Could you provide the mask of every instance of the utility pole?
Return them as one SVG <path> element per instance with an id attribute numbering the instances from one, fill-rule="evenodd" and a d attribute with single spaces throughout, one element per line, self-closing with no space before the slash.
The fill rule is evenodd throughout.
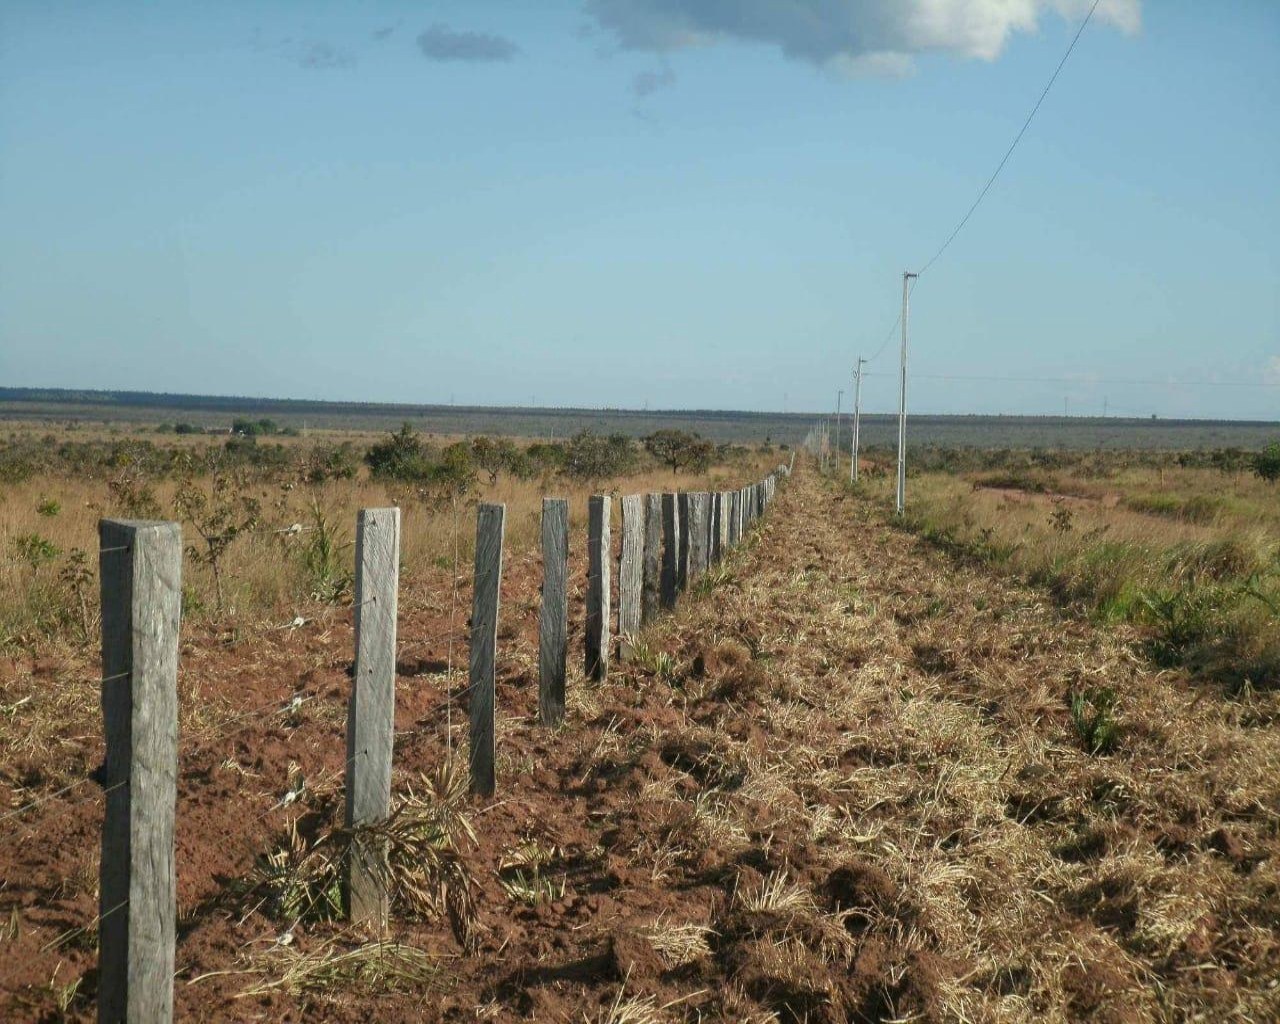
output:
<path id="1" fill-rule="evenodd" d="M 850 483 L 858 483 L 858 459 L 860 424 L 860 390 L 863 364 L 868 361 L 859 355 L 855 365 L 854 376 L 854 403 L 851 452 Z"/>
<path id="2" fill-rule="evenodd" d="M 841 388 L 838 392 L 836 414 L 836 430 L 834 454 L 833 474 L 839 474 L 840 438 L 841 412 L 843 391 Z"/>
<path id="3" fill-rule="evenodd" d="M 901 324 L 902 328 L 900 362 L 900 400 L 898 434 L 898 458 L 897 471 L 896 514 L 903 515 L 905 508 L 906 450 L 906 407 L 909 295 L 909 283 L 911 279 L 919 277 L 917 273 L 903 272 L 903 294 Z"/>

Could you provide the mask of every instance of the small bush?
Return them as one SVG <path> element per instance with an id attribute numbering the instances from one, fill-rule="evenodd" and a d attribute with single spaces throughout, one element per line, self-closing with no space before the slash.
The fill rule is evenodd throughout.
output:
<path id="1" fill-rule="evenodd" d="M 1253 462 L 1253 471 L 1257 477 L 1269 483 L 1274 484 L 1280 479 L 1280 442 L 1273 442 L 1255 456 Z"/>
<path id="2" fill-rule="evenodd" d="M 1118 728 L 1114 715 L 1117 699 L 1115 691 L 1109 687 L 1089 687 L 1072 695 L 1070 706 L 1073 725 L 1086 751 L 1092 755 L 1107 753 L 1114 747 L 1118 734 Z"/>
<path id="3" fill-rule="evenodd" d="M 571 478 L 592 482 L 626 474 L 634 467 L 636 454 L 632 442 L 624 435 L 614 434 L 607 437 L 597 436 L 587 429 L 575 435 L 567 444 L 563 471 Z"/>

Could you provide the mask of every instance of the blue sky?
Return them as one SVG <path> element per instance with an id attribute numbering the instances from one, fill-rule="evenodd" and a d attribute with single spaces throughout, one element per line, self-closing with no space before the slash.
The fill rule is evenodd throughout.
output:
<path id="1" fill-rule="evenodd" d="M 900 306 L 901 272 L 924 265 L 974 200 L 1061 57 L 1088 5 L 1077 0 L 757 0 L 590 0 L 583 2 L 144 4 L 8 0 L 0 6 L 0 383 L 381 401 L 830 410 L 857 354 L 879 350 Z M 912 295 L 912 407 L 921 412 L 1102 412 L 1280 419 L 1280 385 L 1280 365 L 1280 4 L 1264 0 L 1209 5 L 1183 0 L 1105 0 L 987 200 Z M 865 408 L 895 408 L 896 336 L 868 369 Z M 940 377 L 1064 378 L 1014 382 Z M 1217 381 L 1218 386 L 1120 382 Z"/>

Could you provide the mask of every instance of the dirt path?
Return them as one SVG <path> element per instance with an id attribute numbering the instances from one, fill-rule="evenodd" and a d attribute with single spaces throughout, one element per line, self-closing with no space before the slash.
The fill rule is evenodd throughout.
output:
<path id="1" fill-rule="evenodd" d="M 1063 617 L 1035 593 L 955 565 L 856 500 L 800 473 L 750 540 L 717 572 L 713 586 L 649 632 L 641 659 L 598 688 L 572 678 L 568 725 L 551 733 L 535 726 L 536 563 L 513 565 L 504 586 L 498 800 L 474 810 L 480 948 L 462 957 L 444 924 L 397 922 L 394 937 L 439 959 L 430 986 L 352 979 L 241 996 L 253 984 L 279 977 L 297 953 L 350 948 L 357 939 L 334 925 L 300 925 L 280 947 L 287 925 L 234 902 L 232 880 L 279 841 L 290 812 L 253 819 L 273 798 L 261 778 L 283 777 L 291 760 L 313 779 L 340 756 L 344 653 L 350 630 L 339 621 L 261 653 L 258 668 L 317 697 L 304 723 L 250 730 L 184 767 L 180 808 L 178 1018 L 189 1020 L 415 1020 L 672 1021 L 1115 1020 L 1273 1020 L 1280 1016 L 1280 850 L 1280 745 L 1275 694 L 1233 703 L 1146 668 L 1117 637 Z M 58 922 L 73 921 L 89 898 L 57 892 L 57 880 L 90 870 L 93 816 L 62 816 L 74 825 L 23 821 L 38 843 L 4 859 L 5 881 L 36 925 L 12 940 L 15 980 L 3 982 L 5 1019 L 57 1019 L 36 981 L 62 959 L 61 982 L 92 965 L 91 949 L 35 952 Z M 403 744 L 397 749 L 397 787 L 442 758 L 438 649 L 401 679 Z M 1099 686 L 1116 690 L 1119 729 L 1111 754 L 1087 755 L 1071 721 L 1070 694 Z M 436 593 L 409 615 L 422 633 L 447 623 L 448 604 Z M 333 785 L 318 787 L 302 814 L 332 813 Z M 91 974 L 67 1016 L 91 1018 Z M 39 900 L 57 904 L 56 922 L 40 924 Z"/>

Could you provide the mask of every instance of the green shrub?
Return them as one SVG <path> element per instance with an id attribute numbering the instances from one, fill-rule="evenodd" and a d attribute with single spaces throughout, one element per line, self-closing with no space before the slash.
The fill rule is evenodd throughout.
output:
<path id="1" fill-rule="evenodd" d="M 59 554 L 59 549 L 49 540 L 38 534 L 30 533 L 17 536 L 12 542 L 16 555 L 29 566 L 33 573 L 37 573 L 42 567 L 55 560 Z"/>
<path id="2" fill-rule="evenodd" d="M 428 477 L 431 466 L 430 451 L 410 423 L 405 422 L 399 432 L 390 434 L 386 439 L 371 446 L 364 458 L 375 478 L 415 482 L 424 480 Z"/>
<path id="3" fill-rule="evenodd" d="M 1114 716 L 1117 699 L 1114 689 L 1107 687 L 1090 687 L 1073 694 L 1070 701 L 1070 710 L 1074 727 L 1087 753 L 1095 755 L 1106 753 L 1113 749 L 1118 736 L 1118 726 Z"/>
<path id="4" fill-rule="evenodd" d="M 1273 484 L 1280 480 L 1280 442 L 1273 442 L 1255 456 L 1253 462 L 1253 470 L 1256 476 L 1269 483 Z"/>
<path id="5" fill-rule="evenodd" d="M 634 467 L 636 455 L 632 441 L 624 435 L 614 434 L 607 437 L 598 436 L 588 430 L 583 430 L 570 439 L 566 446 L 566 452 L 563 470 L 571 478 L 593 482 L 625 474 Z"/>

